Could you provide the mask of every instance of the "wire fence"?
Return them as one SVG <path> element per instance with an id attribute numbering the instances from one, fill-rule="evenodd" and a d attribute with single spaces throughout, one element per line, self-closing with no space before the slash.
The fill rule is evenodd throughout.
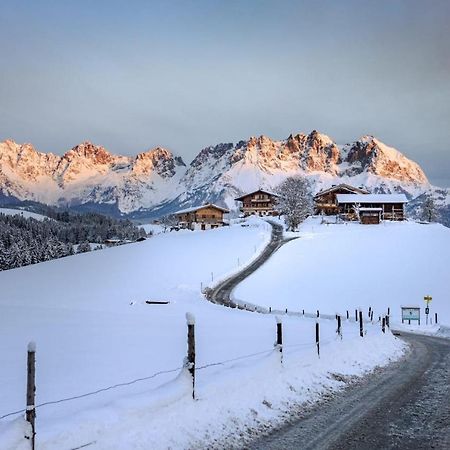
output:
<path id="1" fill-rule="evenodd" d="M 150 375 L 111 385 L 97 389 L 92 391 L 55 400 L 47 401 L 34 405 L 34 409 L 38 409 L 46 406 L 60 404 L 100 394 L 109 391 L 132 385 L 155 378 L 159 376 L 179 372 L 188 366 L 185 365 L 170 369 L 158 371 Z M 204 364 L 194 368 L 196 372 L 212 367 L 223 366 L 230 363 L 252 358 L 259 356 L 268 356 L 275 351 L 280 349 L 276 346 L 268 349 L 223 360 Z M 282 344 L 282 349 L 304 349 L 309 348 L 314 349 L 318 342 L 306 342 L 308 343 L 286 344 Z M 0 415 L 0 420 L 10 417 L 25 413 L 28 408 L 23 408 Z M 337 338 L 319 341 L 321 346 L 329 344 L 337 340 Z M 357 333 L 346 333 L 348 337 L 352 336 L 356 337 Z M 339 340 L 342 340 L 342 334 Z"/>

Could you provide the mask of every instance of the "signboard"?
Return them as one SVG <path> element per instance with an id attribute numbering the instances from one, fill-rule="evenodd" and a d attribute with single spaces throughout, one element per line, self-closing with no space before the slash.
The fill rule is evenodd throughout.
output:
<path id="1" fill-rule="evenodd" d="M 425 314 L 427 314 L 428 316 L 429 312 L 429 307 L 426 307 L 425 310 Z"/>
<path id="2" fill-rule="evenodd" d="M 401 307 L 402 313 L 402 322 L 403 324 L 406 319 L 410 325 L 412 320 L 417 320 L 420 326 L 420 308 L 418 307 Z"/>

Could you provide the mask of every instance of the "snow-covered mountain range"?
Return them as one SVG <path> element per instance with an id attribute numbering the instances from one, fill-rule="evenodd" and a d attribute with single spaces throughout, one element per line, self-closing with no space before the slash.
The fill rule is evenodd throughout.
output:
<path id="1" fill-rule="evenodd" d="M 411 201 L 411 208 L 416 210 L 427 195 L 432 195 L 442 212 L 449 216 L 450 190 L 437 188 L 431 185 L 420 166 L 395 149 L 384 144 L 373 136 L 365 136 L 352 143 L 340 146 L 327 136 L 314 130 L 308 134 L 298 133 L 278 142 L 265 136 L 254 137 L 236 144 L 224 143 L 204 148 L 188 166 L 168 150 L 158 147 L 133 157 L 114 155 L 102 147 L 86 142 L 71 149 L 62 156 L 38 152 L 29 144 L 21 145 L 9 140 L 0 144 L 0 203 L 29 200 L 52 205 L 66 205 L 133 217 L 154 217 L 183 207 L 196 205 L 206 201 L 223 204 L 233 210 L 237 208 L 234 198 L 245 192 L 261 188 L 272 189 L 288 176 L 299 174 L 309 178 L 314 191 L 342 182 L 365 187 L 374 192 L 403 192 Z"/>

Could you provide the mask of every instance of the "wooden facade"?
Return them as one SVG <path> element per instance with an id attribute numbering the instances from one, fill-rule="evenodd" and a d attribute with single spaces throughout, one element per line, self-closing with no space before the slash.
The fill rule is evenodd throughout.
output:
<path id="1" fill-rule="evenodd" d="M 381 220 L 382 208 L 359 208 L 359 213 L 360 223 L 369 225 L 370 224 L 379 224 Z"/>
<path id="2" fill-rule="evenodd" d="M 368 217 L 372 215 L 378 209 L 379 220 L 388 220 L 401 221 L 405 219 L 405 207 L 407 200 L 404 194 L 369 194 L 361 195 L 355 194 L 351 195 L 341 194 L 337 194 L 337 201 L 339 209 L 339 213 L 342 218 L 349 220 L 358 220 L 358 214 L 361 221 L 361 211 L 367 216 L 364 220 L 368 221 Z"/>
<path id="3" fill-rule="evenodd" d="M 203 230 L 216 228 L 225 225 L 224 214 L 230 213 L 228 209 L 209 203 L 209 204 L 204 205 L 187 209 L 174 213 L 180 227 L 193 230 L 198 229 Z"/>
<path id="4" fill-rule="evenodd" d="M 256 191 L 246 194 L 234 200 L 242 203 L 242 204 L 239 210 L 246 216 L 252 215 L 267 216 L 273 216 L 278 214 L 276 210 L 276 203 L 277 195 L 260 189 Z"/>
<path id="5" fill-rule="evenodd" d="M 336 197 L 339 194 L 368 194 L 370 192 L 360 187 L 355 187 L 345 184 L 338 184 L 340 185 L 335 185 L 328 189 L 320 191 L 314 198 L 315 210 L 315 214 L 333 215 L 337 215 L 339 212 L 339 208 Z"/>

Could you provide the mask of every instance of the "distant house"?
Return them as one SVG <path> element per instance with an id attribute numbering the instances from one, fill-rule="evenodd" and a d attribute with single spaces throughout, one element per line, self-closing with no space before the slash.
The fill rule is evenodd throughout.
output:
<path id="1" fill-rule="evenodd" d="M 263 216 L 274 215 L 278 214 L 275 206 L 278 195 L 261 189 L 250 193 L 248 193 L 234 200 L 242 203 L 241 207 L 239 208 L 240 212 L 244 214 L 244 216 L 255 215 Z"/>
<path id="2" fill-rule="evenodd" d="M 339 210 L 336 197 L 339 194 L 369 194 L 369 192 L 361 187 L 354 187 L 350 185 L 346 184 L 338 184 L 331 187 L 327 189 L 321 191 L 314 196 L 315 214 L 334 215 L 338 214 Z"/>
<path id="3" fill-rule="evenodd" d="M 378 223 L 382 220 L 405 220 L 405 206 L 408 201 L 404 194 L 337 194 L 336 198 L 340 214 L 344 218 L 351 220 L 357 220 L 359 214 L 359 220 L 365 224 Z"/>
<path id="4" fill-rule="evenodd" d="M 224 214 L 229 213 L 229 210 L 213 204 L 209 203 L 207 204 L 178 211 L 173 214 L 176 218 L 179 227 L 182 228 L 194 230 L 198 229 L 203 230 L 215 228 L 225 225 L 224 218 Z"/>
<path id="5" fill-rule="evenodd" d="M 104 240 L 104 244 L 107 246 L 115 246 L 123 244 L 125 242 L 121 239 L 117 238 L 110 238 Z"/>

